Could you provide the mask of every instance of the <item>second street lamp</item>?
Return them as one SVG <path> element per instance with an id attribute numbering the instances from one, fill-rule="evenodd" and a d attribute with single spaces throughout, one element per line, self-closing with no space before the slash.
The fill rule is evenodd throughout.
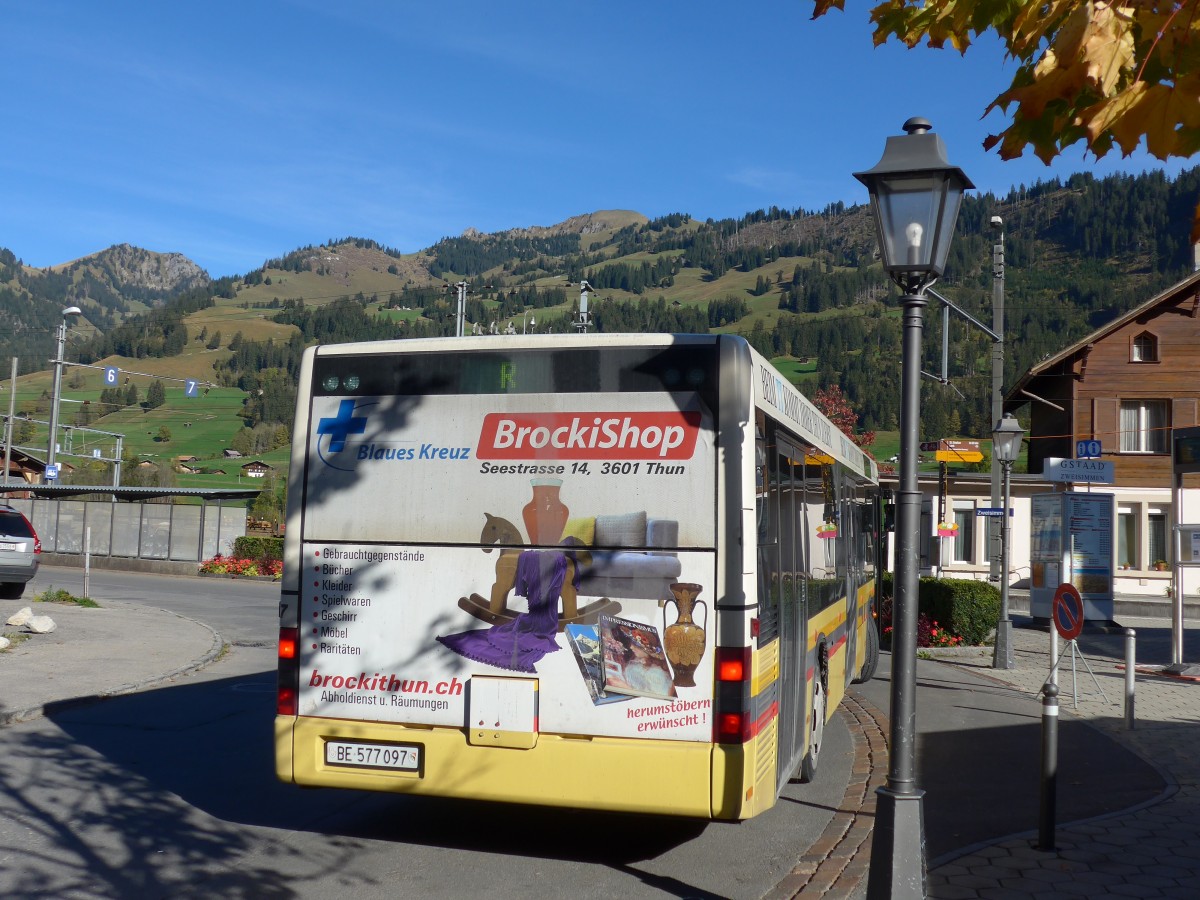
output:
<path id="1" fill-rule="evenodd" d="M 964 190 L 974 187 L 962 170 L 948 164 L 944 144 L 926 119 L 910 118 L 904 125 L 905 136 L 888 137 L 882 159 L 873 169 L 854 174 L 869 190 L 884 269 L 902 291 L 903 318 L 899 478 L 897 490 L 889 759 L 888 783 L 877 791 L 877 811 L 868 881 L 868 899 L 909 898 L 923 900 L 927 893 L 922 791 L 917 788 L 915 775 L 917 622 L 921 496 L 917 480 L 920 421 L 920 388 L 924 293 L 943 273 Z"/>
<path id="2" fill-rule="evenodd" d="M 993 456 L 1000 464 L 1003 472 L 1000 581 L 1001 603 L 994 648 L 993 669 L 1011 669 L 1015 667 L 1012 651 L 1012 624 L 1009 612 L 1009 562 L 1011 530 L 1009 506 L 1011 501 L 1010 480 L 1012 467 L 1019 454 L 1024 431 L 1012 414 L 1007 414 L 995 424 L 993 432 Z"/>

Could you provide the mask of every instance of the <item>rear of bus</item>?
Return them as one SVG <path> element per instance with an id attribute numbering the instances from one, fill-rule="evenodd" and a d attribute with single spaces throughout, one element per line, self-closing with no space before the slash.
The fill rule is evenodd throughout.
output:
<path id="1" fill-rule="evenodd" d="M 292 450 L 281 615 L 276 740 L 277 774 L 284 781 L 305 785 L 728 819 L 751 816 L 774 803 L 773 789 L 755 795 L 754 784 L 773 785 L 774 759 L 754 760 L 750 646 L 752 564 L 742 552 L 743 527 L 753 542 L 752 441 L 745 438 L 749 407 L 748 350 L 740 339 L 703 336 L 622 335 L 387 342 L 311 348 L 304 356 Z"/>

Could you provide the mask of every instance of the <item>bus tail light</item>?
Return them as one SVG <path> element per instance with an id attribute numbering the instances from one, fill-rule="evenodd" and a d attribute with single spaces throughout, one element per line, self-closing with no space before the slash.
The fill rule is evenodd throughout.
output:
<path id="1" fill-rule="evenodd" d="M 296 657 L 296 652 L 298 637 L 298 628 L 281 628 L 279 634 L 278 657 L 281 660 L 294 660 Z"/>
<path id="2" fill-rule="evenodd" d="M 718 682 L 740 682 L 748 680 L 750 665 L 750 647 L 731 648 L 720 647 L 716 649 L 717 672 Z"/>
<path id="3" fill-rule="evenodd" d="M 714 742 L 722 744 L 743 744 L 752 738 L 754 719 L 750 712 L 751 706 L 750 689 L 751 651 L 749 647 L 716 647 L 715 659 L 717 676 L 716 693 L 716 713 L 714 719 Z"/>
<path id="4" fill-rule="evenodd" d="M 277 702 L 276 714 L 283 716 L 296 716 L 298 709 L 299 663 L 297 651 L 299 628 L 286 627 L 279 630 L 278 651 Z"/>

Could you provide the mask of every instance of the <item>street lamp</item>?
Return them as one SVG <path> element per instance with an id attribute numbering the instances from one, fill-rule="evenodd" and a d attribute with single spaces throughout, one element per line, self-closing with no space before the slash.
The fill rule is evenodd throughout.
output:
<path id="1" fill-rule="evenodd" d="M 1001 540 L 1001 578 L 1000 583 L 1001 605 L 994 648 L 993 669 L 1011 669 L 1015 667 L 1012 651 L 1012 624 L 1009 613 L 1010 502 L 1010 481 L 1011 469 L 1019 454 L 1024 431 L 1013 414 L 1005 414 L 996 424 L 993 430 L 993 456 L 1001 465 L 1003 472 L 1003 494 Z"/>
<path id="2" fill-rule="evenodd" d="M 1004 254 L 1005 227 L 1002 217 L 995 215 L 990 218 L 990 227 L 996 236 L 993 246 L 993 323 L 991 395 L 991 418 L 994 423 L 1000 421 L 1003 415 L 1004 341 L 1004 299 L 1005 295 Z M 990 517 L 988 525 L 989 580 L 997 584 L 1001 577 L 1001 539 L 1002 524 Z M 1001 501 L 1001 468 L 998 460 L 993 452 L 990 476 L 991 493 L 990 500 L 993 507 L 999 506 Z"/>
<path id="3" fill-rule="evenodd" d="M 523 315 L 523 328 L 522 333 L 523 335 L 527 333 L 527 327 L 536 329 L 536 318 L 529 315 L 529 311 L 527 309 Z"/>
<path id="4" fill-rule="evenodd" d="M 54 367 L 52 399 L 50 414 L 49 434 L 46 465 L 48 469 L 55 464 L 57 448 L 57 435 L 62 379 L 62 370 L 64 362 L 66 335 L 69 317 L 82 315 L 82 310 L 75 305 L 62 310 L 62 320 L 57 332 L 57 352 L 56 357 L 53 361 Z"/>
<path id="5" fill-rule="evenodd" d="M 920 420 L 921 345 L 926 291 L 943 272 L 964 190 L 974 187 L 961 169 L 948 165 L 944 144 L 926 119 L 912 118 L 904 123 L 905 136 L 888 137 L 883 157 L 873 169 L 854 174 L 869 190 L 883 267 L 902 291 L 903 321 L 899 481 L 896 497 L 896 573 L 894 584 L 889 769 L 886 785 L 877 790 L 877 811 L 868 881 L 868 898 L 925 898 L 927 890 L 922 794 L 915 781 L 917 617 L 921 497 L 917 480 Z"/>

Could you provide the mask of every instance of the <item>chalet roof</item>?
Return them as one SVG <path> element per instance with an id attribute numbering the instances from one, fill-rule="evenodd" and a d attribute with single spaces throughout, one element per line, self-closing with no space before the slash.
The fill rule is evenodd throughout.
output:
<path id="1" fill-rule="evenodd" d="M 1027 403 L 1031 399 L 1023 393 L 1035 379 L 1085 351 L 1092 345 L 1158 306 L 1177 301 L 1181 295 L 1195 293 L 1200 301 L 1200 271 L 1197 271 L 1071 345 L 1031 367 L 1008 392 L 1005 398 L 1006 404 L 1017 406 Z"/>
<path id="2" fill-rule="evenodd" d="M 261 467 L 267 469 L 273 469 L 273 466 L 260 460 L 253 460 L 242 465 L 241 468 L 244 469 L 254 467 Z"/>
<path id="3" fill-rule="evenodd" d="M 14 445 L 10 449 L 11 466 L 14 475 L 20 470 L 40 476 L 45 472 L 46 464 L 44 460 L 30 453 L 21 450 Z M 75 465 L 63 459 L 58 459 L 57 463 L 61 472 L 67 473 L 76 471 Z M 3 478 L 4 458 L 3 449 L 0 445 L 0 478 Z"/>
<path id="4" fill-rule="evenodd" d="M 40 459 L 12 445 L 9 450 L 11 463 L 13 470 L 26 469 L 39 474 L 45 471 L 45 463 Z M 3 450 L 0 448 L 0 469 L 3 469 Z"/>

